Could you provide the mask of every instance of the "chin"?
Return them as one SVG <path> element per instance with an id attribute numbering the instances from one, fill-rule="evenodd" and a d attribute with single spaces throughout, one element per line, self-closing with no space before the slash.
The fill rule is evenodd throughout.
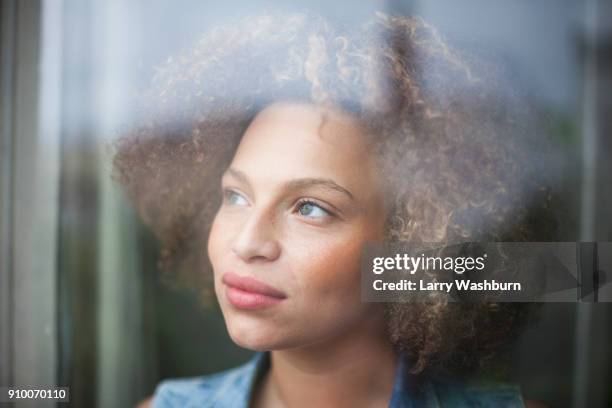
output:
<path id="1" fill-rule="evenodd" d="M 239 316 L 233 316 L 226 319 L 226 326 L 231 339 L 235 343 L 240 347 L 256 351 L 269 351 L 278 348 L 283 343 L 282 338 L 279 338 L 279 331 L 277 327 L 270 327 L 270 325 L 255 321 L 254 318 Z"/>

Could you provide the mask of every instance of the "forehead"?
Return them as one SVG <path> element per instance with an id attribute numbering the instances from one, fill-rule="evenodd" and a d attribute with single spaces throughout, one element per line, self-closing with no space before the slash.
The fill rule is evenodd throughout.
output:
<path id="1" fill-rule="evenodd" d="M 370 161 L 366 135 L 356 119 L 340 111 L 306 104 L 288 103 L 279 103 L 267 107 L 256 116 L 244 134 L 234 159 L 233 163 L 262 170 L 266 167 L 277 169 L 284 169 L 288 171 L 315 172 L 319 169 L 329 171 L 340 171 L 347 167 L 359 166 Z"/>

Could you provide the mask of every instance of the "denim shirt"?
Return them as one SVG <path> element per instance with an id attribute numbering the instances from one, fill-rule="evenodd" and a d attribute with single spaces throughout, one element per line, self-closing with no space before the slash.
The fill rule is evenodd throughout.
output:
<path id="1" fill-rule="evenodd" d="M 269 367 L 269 352 L 259 352 L 247 363 L 234 369 L 211 375 L 186 379 L 166 380 L 160 383 L 156 389 L 153 401 L 152 408 L 186 407 L 248 408 L 255 384 Z M 424 380 L 409 373 L 407 360 L 400 355 L 398 361 L 389 408 L 480 407 L 495 407 L 504 408 L 525 407 L 518 386 L 503 384 L 478 385 L 452 381 Z"/>

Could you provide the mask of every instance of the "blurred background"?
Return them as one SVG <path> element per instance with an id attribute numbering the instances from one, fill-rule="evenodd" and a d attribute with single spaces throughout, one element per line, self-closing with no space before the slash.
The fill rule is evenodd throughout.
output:
<path id="1" fill-rule="evenodd" d="M 65 0 L 0 0 L 0 386 L 70 385 L 72 407 L 129 407 L 151 393 L 162 378 L 205 374 L 232 367 L 249 359 L 250 352 L 238 348 L 229 340 L 218 308 L 203 309 L 195 297 L 162 284 L 156 265 L 157 243 L 139 221 L 110 176 L 110 143 L 136 120 L 135 96 L 147 87 L 157 65 L 192 45 L 205 30 L 228 19 L 271 10 L 310 10 L 342 23 L 361 24 L 377 9 L 389 13 L 418 15 L 439 28 L 443 36 L 460 47 L 494 55 L 530 94 L 562 157 L 558 179 L 567 215 L 562 221 L 562 241 L 612 241 L 612 3 L 604 0 L 496 0 L 348 1 L 275 1 Z M 526 398 L 543 401 L 554 407 L 612 407 L 612 304 L 572 303 L 547 303 L 539 319 L 513 347 L 507 375 L 522 386 Z"/>

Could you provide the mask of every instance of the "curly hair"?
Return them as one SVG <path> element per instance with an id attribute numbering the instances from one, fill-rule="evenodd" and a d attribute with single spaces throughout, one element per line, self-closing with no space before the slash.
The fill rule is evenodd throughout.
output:
<path id="1" fill-rule="evenodd" d="M 199 288 L 208 287 L 211 273 L 201 273 L 210 268 L 204 243 L 221 198 L 218 182 L 251 120 L 264 107 L 276 101 L 301 101 L 317 105 L 339 107 L 354 116 L 373 135 L 392 203 L 387 219 L 387 239 L 392 242 L 539 241 L 550 240 L 554 225 L 550 212 L 550 193 L 536 176 L 540 171 L 528 152 L 544 143 L 529 109 L 510 82 L 502 80 L 493 64 L 488 64 L 454 50 L 431 25 L 418 18 L 389 16 L 379 13 L 361 27 L 334 27 L 319 17 L 306 14 L 272 14 L 249 18 L 210 31 L 192 49 L 160 66 L 150 89 L 143 95 L 144 121 L 117 142 L 114 160 L 115 176 L 162 243 L 160 267 Z M 524 304 L 461 304 L 433 301 L 429 303 L 391 303 L 386 305 L 389 340 L 414 359 L 413 372 L 435 367 L 473 368 L 515 335 L 528 314 Z"/>

